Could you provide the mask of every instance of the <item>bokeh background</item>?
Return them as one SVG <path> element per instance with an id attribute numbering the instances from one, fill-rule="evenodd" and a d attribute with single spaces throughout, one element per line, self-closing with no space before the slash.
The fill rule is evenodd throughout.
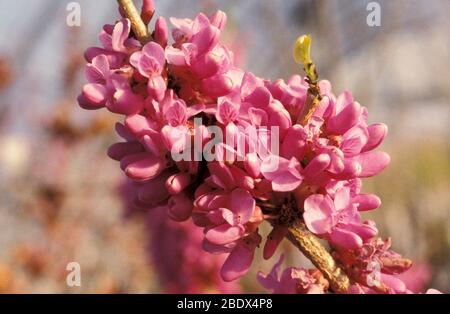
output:
<path id="1" fill-rule="evenodd" d="M 123 197 L 126 187 L 117 164 L 106 157 L 105 151 L 116 139 L 112 131 L 115 117 L 105 112 L 83 112 L 76 104 L 76 96 L 84 81 L 82 52 L 86 47 L 98 44 L 97 35 L 102 25 L 118 18 L 116 2 L 111 0 L 81 1 L 81 27 L 68 27 L 66 21 L 68 0 L 0 0 L 0 293 L 49 293 L 237 292 L 262 292 L 254 277 L 257 270 L 267 271 L 274 262 L 255 261 L 251 271 L 239 284 L 225 287 L 211 279 L 212 274 L 196 274 L 191 268 L 201 262 L 205 269 L 214 270 L 214 262 L 181 242 L 188 235 L 192 236 L 191 227 L 164 227 L 168 222 L 157 213 L 130 215 Z M 445 292 L 450 292 L 450 134 L 449 130 L 450 94 L 450 2 L 446 0 L 381 0 L 381 27 L 368 27 L 367 22 L 367 0 L 156 0 L 158 16 L 194 17 L 198 11 L 211 13 L 218 9 L 225 11 L 230 19 L 223 40 L 236 51 L 239 64 L 260 76 L 273 79 L 286 78 L 299 71 L 291 57 L 292 44 L 298 35 L 311 32 L 313 39 L 313 55 L 318 65 L 320 77 L 331 80 L 335 91 L 351 90 L 358 101 L 369 108 L 371 122 L 385 122 L 391 130 L 383 149 L 393 157 L 390 167 L 375 179 L 366 180 L 365 190 L 379 195 L 383 201 L 382 208 L 367 215 L 376 220 L 383 237 L 392 236 L 394 249 L 417 262 L 407 277 L 412 289 L 423 290 L 431 286 Z M 81 264 L 82 286 L 70 288 L 66 283 L 66 264 L 73 261 Z M 306 265 L 303 257 L 286 242 L 282 245 L 287 254 L 286 266 Z M 167 233 L 173 228 L 172 239 Z"/>

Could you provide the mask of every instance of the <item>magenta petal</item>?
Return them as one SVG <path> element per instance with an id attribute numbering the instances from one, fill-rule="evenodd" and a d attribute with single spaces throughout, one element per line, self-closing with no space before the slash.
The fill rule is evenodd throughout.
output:
<path id="1" fill-rule="evenodd" d="M 369 134 L 366 128 L 359 126 L 355 126 L 345 133 L 342 139 L 343 141 L 340 148 L 346 156 L 353 156 L 360 153 L 368 141 Z"/>
<path id="2" fill-rule="evenodd" d="M 150 130 L 152 129 L 152 125 L 149 119 L 141 115 L 135 114 L 136 115 L 131 115 L 126 117 L 125 122 L 126 129 L 134 135 L 140 137 L 145 135 L 146 130 Z"/>
<path id="3" fill-rule="evenodd" d="M 146 204 L 155 204 L 167 199 L 170 196 L 168 192 L 165 188 L 163 183 L 166 176 L 162 176 L 156 179 L 149 182 L 143 184 L 138 190 L 138 200 Z"/>
<path id="4" fill-rule="evenodd" d="M 281 192 L 289 192 L 294 190 L 301 184 L 302 180 L 302 179 L 296 176 L 289 173 L 286 173 L 286 174 L 278 176 L 272 181 L 272 186 L 274 191 Z"/>
<path id="5" fill-rule="evenodd" d="M 128 141 L 134 141 L 136 140 L 134 135 L 122 124 L 118 122 L 115 125 L 115 130 L 118 135 L 122 138 Z"/>
<path id="6" fill-rule="evenodd" d="M 305 154 L 307 146 L 306 145 L 306 140 L 307 136 L 306 132 L 302 126 L 296 124 L 289 129 L 281 145 L 281 153 L 284 157 L 289 159 L 295 156 L 298 160 L 302 160 Z"/>
<path id="7" fill-rule="evenodd" d="M 88 82 L 93 83 L 104 85 L 106 84 L 106 76 L 97 68 L 92 64 L 87 64 L 85 68 L 85 76 Z"/>
<path id="8" fill-rule="evenodd" d="M 247 154 L 245 157 L 244 163 L 244 167 L 247 173 L 249 173 L 254 178 L 255 178 L 259 177 L 260 173 L 261 160 L 259 158 L 256 153 L 250 153 L 252 154 Z"/>
<path id="9" fill-rule="evenodd" d="M 254 179 L 250 176 L 244 171 L 237 167 L 232 166 L 230 169 L 236 184 L 239 188 L 250 191 L 254 189 L 255 185 Z"/>
<path id="10" fill-rule="evenodd" d="M 155 7 L 154 0 L 143 0 L 142 2 L 141 17 L 144 23 L 147 25 L 149 24 L 155 12 Z"/>
<path id="11" fill-rule="evenodd" d="M 206 54 L 199 57 L 192 65 L 192 69 L 197 76 L 201 79 L 210 77 L 214 75 L 219 71 L 221 64 L 221 56 L 214 52 L 210 52 Z"/>
<path id="12" fill-rule="evenodd" d="M 167 87 L 166 83 L 164 79 L 161 75 L 157 75 L 150 78 L 148 82 L 148 91 L 151 96 L 158 101 L 162 101 L 164 98 Z"/>
<path id="13" fill-rule="evenodd" d="M 377 208 L 381 205 L 381 201 L 379 197 L 373 194 L 360 194 L 353 198 L 353 202 L 358 204 L 358 210 L 361 211 L 365 211 L 372 210 Z"/>
<path id="14" fill-rule="evenodd" d="M 227 20 L 227 16 L 224 12 L 219 10 L 215 13 L 209 18 L 211 24 L 217 28 L 222 31 L 225 27 Z"/>
<path id="15" fill-rule="evenodd" d="M 386 136 L 388 132 L 388 128 L 385 124 L 379 123 L 375 124 L 372 124 L 367 128 L 369 135 L 368 141 L 362 150 L 363 152 L 372 150 L 378 147 L 382 142 Z"/>
<path id="16" fill-rule="evenodd" d="M 245 98 L 245 101 L 250 103 L 254 105 L 259 108 L 264 109 L 269 106 L 270 102 L 272 98 L 270 93 L 268 89 L 264 87 L 257 87 L 252 93 Z"/>
<path id="17" fill-rule="evenodd" d="M 372 152 L 367 152 L 359 155 L 353 159 L 360 164 L 361 170 L 359 177 L 364 178 L 375 176 L 386 168 L 390 162 L 390 157 L 387 153 L 375 151 L 377 152 L 371 151 Z"/>
<path id="18" fill-rule="evenodd" d="M 168 63 L 177 66 L 185 66 L 186 64 L 186 59 L 183 51 L 182 51 L 171 46 L 168 46 L 165 51 L 165 55 L 167 59 Z"/>
<path id="19" fill-rule="evenodd" d="M 163 47 L 167 47 L 168 38 L 169 34 L 167 23 L 165 18 L 161 16 L 156 21 L 155 26 L 154 37 L 155 41 Z"/>
<path id="20" fill-rule="evenodd" d="M 168 216 L 172 219 L 179 222 L 186 221 L 190 217 L 192 212 L 193 206 L 192 200 L 183 194 L 179 194 L 171 197 L 168 202 Z"/>
<path id="21" fill-rule="evenodd" d="M 144 54 L 150 57 L 154 58 L 154 59 L 159 65 L 161 70 L 165 63 L 165 52 L 163 48 L 158 44 L 154 42 L 150 42 L 145 45 L 142 50 Z"/>
<path id="22" fill-rule="evenodd" d="M 176 195 L 182 192 L 191 182 L 191 177 L 189 173 L 179 173 L 173 175 L 167 179 L 166 184 L 165 182 L 166 187 L 170 194 L 175 195 Z"/>
<path id="23" fill-rule="evenodd" d="M 154 178 L 160 174 L 166 167 L 165 161 L 161 158 L 152 156 L 153 157 L 148 157 L 132 163 L 126 167 L 125 171 L 126 175 L 132 179 L 137 180 L 146 180 Z"/>
<path id="24" fill-rule="evenodd" d="M 110 146 L 108 149 L 107 153 L 110 158 L 114 160 L 119 161 L 125 157 L 126 155 L 140 153 L 140 152 L 144 152 L 144 150 L 142 146 L 139 142 L 124 142 L 120 143 L 116 143 Z"/>
<path id="25" fill-rule="evenodd" d="M 209 241 L 214 244 L 220 245 L 224 245 L 235 241 L 241 238 L 246 231 L 240 226 L 231 226 L 227 223 L 213 228 L 208 230 L 205 235 L 205 238 Z"/>
<path id="26" fill-rule="evenodd" d="M 124 90 L 117 90 L 114 94 L 113 101 L 107 103 L 107 107 L 111 112 L 120 114 L 129 115 L 133 115 L 138 113 L 142 111 L 144 106 L 144 99 L 140 96 L 135 94 L 130 90 L 126 89 Z"/>
<path id="27" fill-rule="evenodd" d="M 243 224 L 249 221 L 253 214 L 255 207 L 256 202 L 255 201 L 249 192 L 241 189 L 235 189 L 231 194 L 231 202 L 230 206 L 231 211 L 237 215 L 240 219 L 240 223 Z"/>
<path id="28" fill-rule="evenodd" d="M 364 240 L 369 239 L 377 235 L 378 231 L 378 230 L 374 225 L 358 223 L 354 222 L 356 223 L 350 223 L 346 225 L 346 230 L 352 232 L 356 234 Z"/>
<path id="29" fill-rule="evenodd" d="M 218 97 L 223 96 L 230 93 L 234 85 L 232 79 L 226 75 L 215 75 L 215 76 L 202 80 L 201 84 L 201 88 L 203 92 L 207 95 L 214 97 Z"/>
<path id="30" fill-rule="evenodd" d="M 108 95 L 108 92 L 105 86 L 101 84 L 97 84 L 91 83 L 93 84 L 87 84 L 83 86 L 82 90 L 82 94 L 85 100 L 95 106 L 102 107 L 106 103 Z"/>
<path id="31" fill-rule="evenodd" d="M 275 252 L 277 248 L 283 239 L 284 239 L 288 232 L 288 229 L 284 227 L 277 226 L 272 229 L 272 230 L 268 236 L 263 251 L 263 258 L 267 260 L 271 258 Z"/>
<path id="32" fill-rule="evenodd" d="M 337 211 L 341 211 L 347 208 L 350 204 L 350 189 L 345 187 L 346 188 L 340 188 L 340 189 L 336 191 L 334 199 L 334 206 Z"/>
<path id="33" fill-rule="evenodd" d="M 318 175 L 322 173 L 330 164 L 331 160 L 329 155 L 327 154 L 321 154 L 314 157 L 306 167 L 302 173 L 304 177 L 309 178 L 313 178 Z"/>
<path id="34" fill-rule="evenodd" d="M 104 107 L 104 105 L 97 105 L 92 103 L 86 99 L 83 95 L 84 94 L 80 94 L 77 98 L 77 101 L 79 105 L 82 109 L 89 110 L 96 110 L 100 109 Z"/>
<path id="35" fill-rule="evenodd" d="M 237 245 L 230 254 L 223 265 L 221 271 L 221 276 L 224 281 L 229 282 L 237 279 L 245 275 L 250 267 L 252 263 L 254 254 L 254 250 L 242 245 Z"/>
<path id="36" fill-rule="evenodd" d="M 394 277 L 396 276 L 381 273 L 381 282 L 397 293 L 403 293 L 407 291 L 407 288 L 403 281 L 401 279 Z"/>
<path id="37" fill-rule="evenodd" d="M 191 42 L 197 47 L 198 54 L 200 55 L 212 49 L 218 42 L 220 33 L 219 29 L 213 26 L 209 26 L 204 28 L 199 32 L 196 34 L 191 38 Z"/>
<path id="38" fill-rule="evenodd" d="M 112 46 L 113 50 L 122 52 L 126 52 L 125 43 L 125 42 L 129 35 L 131 27 L 131 22 L 127 19 L 121 19 L 114 27 L 113 32 L 111 36 L 112 40 Z"/>
<path id="39" fill-rule="evenodd" d="M 354 126 L 358 122 L 361 112 L 361 108 L 360 104 L 356 102 L 352 102 L 346 106 L 335 116 L 330 117 L 327 123 L 327 131 L 331 134 L 335 134 L 339 135 L 343 134 L 348 130 Z"/>
<path id="40" fill-rule="evenodd" d="M 333 220 L 332 216 L 334 211 L 334 205 L 330 197 L 318 194 L 316 195 L 311 195 L 305 200 L 303 217 L 306 225 L 310 231 L 318 235 L 324 234 L 329 232 L 333 226 Z"/>
<path id="41" fill-rule="evenodd" d="M 361 247 L 363 243 L 361 237 L 350 231 L 345 230 L 340 228 L 334 228 L 332 232 L 329 235 L 330 240 L 336 245 L 350 250 L 355 250 Z"/>

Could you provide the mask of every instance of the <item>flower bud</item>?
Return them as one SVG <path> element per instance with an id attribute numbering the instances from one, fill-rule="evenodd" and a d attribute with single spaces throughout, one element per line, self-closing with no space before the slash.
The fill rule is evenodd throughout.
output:
<path id="1" fill-rule="evenodd" d="M 310 54 L 311 40 L 311 36 L 309 35 L 303 35 L 298 38 L 295 43 L 293 54 L 294 58 L 295 61 L 300 64 L 305 65 L 312 62 L 311 59 Z"/>

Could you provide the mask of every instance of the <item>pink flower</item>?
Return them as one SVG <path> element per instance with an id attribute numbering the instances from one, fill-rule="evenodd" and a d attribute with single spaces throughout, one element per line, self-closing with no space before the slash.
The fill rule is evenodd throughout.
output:
<path id="1" fill-rule="evenodd" d="M 112 112 L 127 115 L 135 114 L 143 110 L 144 102 L 143 98 L 132 91 L 127 82 L 126 78 L 110 69 L 108 58 L 104 55 L 99 55 L 92 59 L 92 63 L 86 66 L 85 74 L 89 84 L 84 85 L 81 94 L 78 99 L 80 106 L 85 109 L 98 109 L 106 106 Z"/>
<path id="2" fill-rule="evenodd" d="M 249 192 L 241 189 L 234 189 L 229 196 L 213 193 L 207 193 L 199 196 L 195 202 L 194 215 L 194 222 L 198 225 L 205 226 L 205 233 L 204 246 L 205 250 L 214 253 L 230 253 L 221 270 L 222 278 L 226 281 L 232 281 L 244 275 L 248 270 L 253 259 L 254 251 L 261 241 L 261 237 L 257 232 L 257 227 L 263 220 L 260 208 L 255 206 L 255 201 Z"/>
<path id="3" fill-rule="evenodd" d="M 106 50 L 123 53 L 128 55 L 140 48 L 140 43 L 135 39 L 129 37 L 131 29 L 131 24 L 130 20 L 125 18 L 120 20 L 114 25 L 105 25 L 102 31 L 99 36 L 99 38 L 103 46 Z"/>
<path id="4" fill-rule="evenodd" d="M 220 34 L 226 22 L 226 15 L 220 11 L 209 18 L 203 14 L 199 14 L 194 20 L 170 18 L 170 20 L 174 27 L 173 31 L 174 45 L 166 47 L 166 56 L 169 64 L 173 66 L 172 70 L 182 78 L 180 93 L 187 98 L 191 98 L 196 97 L 196 92 L 200 92 L 211 97 L 219 97 L 228 94 L 232 89 L 234 85 L 231 73 L 229 73 L 232 69 L 232 55 L 225 46 L 219 44 L 219 40 Z"/>
<path id="5" fill-rule="evenodd" d="M 135 52 L 130 58 L 130 62 L 139 72 L 142 76 L 148 79 L 148 92 L 151 97 L 158 101 L 162 101 L 165 95 L 166 89 L 167 88 L 166 83 L 162 75 L 164 70 L 165 62 L 165 56 L 163 48 L 158 44 L 154 42 L 150 42 L 143 47 L 142 51 Z"/>
<path id="6" fill-rule="evenodd" d="M 325 237 L 335 245 L 341 247 L 351 250 L 357 249 L 361 247 L 365 241 L 373 237 L 377 234 L 377 229 L 369 222 L 362 223 L 356 204 L 354 204 L 350 196 L 350 189 L 344 188 L 337 191 L 333 201 L 328 195 L 315 194 L 306 199 L 304 206 L 305 211 L 303 215 L 304 220 L 309 230 L 315 234 Z"/>
<path id="7" fill-rule="evenodd" d="M 258 280 L 266 289 L 270 290 L 275 294 L 324 294 L 328 289 L 328 282 L 323 277 L 320 271 L 313 269 L 309 270 L 302 268 L 286 268 L 280 276 L 281 265 L 284 260 L 284 256 L 282 254 L 276 264 L 275 264 L 270 273 L 266 275 L 261 272 L 258 272 Z"/>
<path id="8" fill-rule="evenodd" d="M 251 197 L 250 193 L 241 189 L 235 189 L 230 195 L 229 208 L 221 207 L 209 212 L 207 216 L 213 222 L 213 226 L 207 229 L 205 235 L 205 239 L 211 243 L 217 245 L 225 245 L 235 241 L 245 236 L 248 232 L 248 224 L 254 216 L 256 210 L 255 205 L 255 200 Z"/>

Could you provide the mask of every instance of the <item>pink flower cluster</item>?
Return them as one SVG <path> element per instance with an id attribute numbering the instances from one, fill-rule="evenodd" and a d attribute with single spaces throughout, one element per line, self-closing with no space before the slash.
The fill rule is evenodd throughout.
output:
<path id="1" fill-rule="evenodd" d="M 258 77 L 234 66 L 232 51 L 218 41 L 226 23 L 226 14 L 220 11 L 209 17 L 201 13 L 193 20 L 172 18 L 172 40 L 165 18 L 158 17 L 149 43 L 140 44 L 133 36 L 128 19 L 124 18 L 111 25 L 106 25 L 100 35 L 101 48 L 89 48 L 86 52 L 86 76 L 88 81 L 78 99 L 80 106 L 86 109 L 106 108 L 124 116 L 124 122 L 116 124 L 116 131 L 125 141 L 110 146 L 108 153 L 110 157 L 120 162 L 120 167 L 134 183 L 134 205 L 143 209 L 164 208 L 173 220 L 185 221 L 191 218 L 195 224 L 203 229 L 203 249 L 214 254 L 227 254 L 220 273 L 225 281 L 232 281 L 245 275 L 251 265 L 256 249 L 263 241 L 258 228 L 266 220 L 274 227 L 264 244 L 264 258 L 269 259 L 287 233 L 287 223 L 302 218 L 311 232 L 328 241 L 348 268 L 351 279 L 362 291 L 405 292 L 392 277 L 408 268 L 406 264 L 383 278 L 383 289 L 371 289 L 365 279 L 363 266 L 372 260 L 384 261 L 393 254 L 375 240 L 378 232 L 374 222 L 361 220 L 360 212 L 375 209 L 381 205 L 378 196 L 361 193 L 361 179 L 377 175 L 388 165 L 390 158 L 386 153 L 375 151 L 388 133 L 385 124 L 368 124 L 367 109 L 353 99 L 349 91 L 335 96 L 328 81 L 319 82 L 321 101 L 308 121 L 302 124 L 308 100 L 308 82 L 296 74 L 287 82 L 280 80 L 273 82 Z M 264 286 L 276 292 L 300 293 L 325 292 L 329 287 L 320 272 L 301 269 L 288 269 L 278 278 L 278 264 L 269 276 L 259 275 Z M 206 148 L 214 137 L 213 161 L 203 159 L 177 160 L 172 154 L 187 152 L 192 143 L 199 140 L 202 149 Z M 226 134 L 227 140 L 215 137 L 209 126 L 214 126 Z M 146 23 L 154 13 L 143 11 Z M 195 127 L 194 118 L 202 118 L 202 125 Z M 267 144 L 275 141 L 279 150 Z M 368 247 L 376 253 L 368 255 Z"/>

